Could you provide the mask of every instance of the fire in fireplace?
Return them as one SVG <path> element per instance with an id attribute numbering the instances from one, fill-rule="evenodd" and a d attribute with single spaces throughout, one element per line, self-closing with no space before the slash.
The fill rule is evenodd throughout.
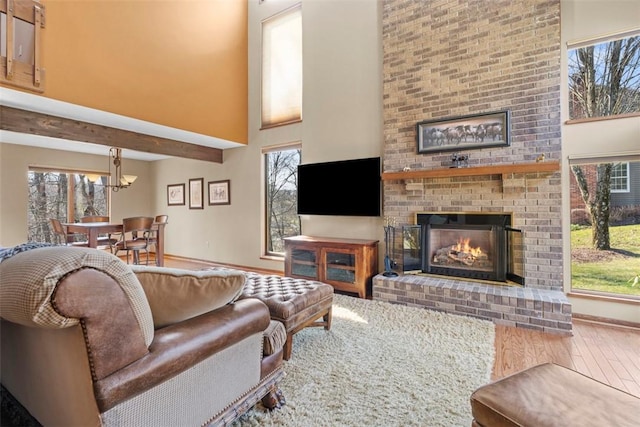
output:
<path id="1" fill-rule="evenodd" d="M 511 214 L 447 213 L 418 213 L 416 222 L 421 228 L 420 252 L 421 252 L 420 268 L 422 272 L 433 274 L 483 280 L 505 282 L 509 281 L 524 285 L 524 269 L 522 232 L 511 227 Z"/>

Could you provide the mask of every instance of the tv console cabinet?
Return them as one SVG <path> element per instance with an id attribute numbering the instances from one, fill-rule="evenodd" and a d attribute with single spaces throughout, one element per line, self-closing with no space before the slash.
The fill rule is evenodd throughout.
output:
<path id="1" fill-rule="evenodd" d="M 285 245 L 285 276 L 319 281 L 332 285 L 335 289 L 347 292 L 357 293 L 359 297 L 366 298 L 371 297 L 372 279 L 378 272 L 378 240 L 347 239 L 329 238 L 306 236 L 295 236 L 284 239 Z"/>

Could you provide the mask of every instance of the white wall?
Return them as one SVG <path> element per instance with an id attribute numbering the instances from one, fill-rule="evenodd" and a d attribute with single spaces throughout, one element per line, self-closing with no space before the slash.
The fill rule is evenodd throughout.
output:
<path id="1" fill-rule="evenodd" d="M 569 159 L 582 158 L 603 154 L 609 155 L 634 153 L 640 157 L 640 117 L 628 118 L 577 124 L 562 125 L 562 149 L 563 211 L 563 235 L 570 236 L 570 211 L 569 192 L 570 178 Z M 633 0 L 562 0 L 561 7 L 562 70 L 567 70 L 567 42 L 574 42 L 629 30 L 633 28 L 640 29 L 640 2 Z M 586 298 L 571 293 L 570 298 L 574 313 L 640 323 L 640 304 L 618 302 L 614 299 L 596 298 Z M 564 239 L 564 275 L 565 291 L 570 292 L 571 287 L 570 238 Z M 563 105 L 561 110 L 563 123 L 568 119 L 568 79 L 565 71 L 562 75 L 561 91 Z"/>

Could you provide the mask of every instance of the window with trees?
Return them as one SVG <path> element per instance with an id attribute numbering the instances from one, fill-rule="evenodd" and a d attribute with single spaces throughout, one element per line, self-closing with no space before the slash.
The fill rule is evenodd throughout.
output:
<path id="1" fill-rule="evenodd" d="M 262 87 L 261 110 L 261 128 L 266 128 L 298 122 L 302 120 L 302 17 L 301 6 L 297 5 L 262 22 Z"/>
<path id="2" fill-rule="evenodd" d="M 77 222 L 84 216 L 94 215 L 109 216 L 109 209 L 110 195 L 109 188 L 104 186 L 108 181 L 108 176 L 100 176 L 95 183 L 88 179 L 94 174 L 76 171 L 66 171 L 31 168 L 28 173 L 28 240 L 36 242 L 50 242 L 54 243 L 57 241 L 50 226 L 49 219 L 56 218 L 63 222 Z"/>
<path id="3" fill-rule="evenodd" d="M 589 159 L 571 159 L 571 261 L 572 291 L 624 295 L 635 298 L 640 296 L 640 272 L 636 261 L 640 255 L 640 155 L 618 156 L 611 155 Z M 568 71 L 569 117 L 575 123 L 612 117 L 636 116 L 640 111 L 640 30 L 632 30 L 625 33 L 568 45 Z"/>
<path id="4" fill-rule="evenodd" d="M 585 42 L 569 44 L 568 58 L 569 94 L 569 119 L 579 119 L 600 118 L 610 116 L 616 116 L 640 112 L 640 29 L 629 33 Z"/>
<path id="5" fill-rule="evenodd" d="M 297 169 L 301 159 L 301 146 L 296 144 L 263 150 L 265 168 L 265 183 L 266 243 L 265 251 L 267 255 L 284 256 L 284 238 L 299 235 L 301 230 L 300 219 L 297 213 Z"/>

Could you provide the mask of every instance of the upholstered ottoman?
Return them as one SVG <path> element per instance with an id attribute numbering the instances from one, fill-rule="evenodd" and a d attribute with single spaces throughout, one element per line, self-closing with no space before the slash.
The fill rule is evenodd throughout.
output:
<path id="1" fill-rule="evenodd" d="M 244 289 L 240 298 L 258 298 L 268 306 L 272 320 L 278 320 L 284 325 L 287 335 L 283 356 L 286 361 L 291 357 L 293 335 L 302 329 L 309 326 L 323 326 L 326 330 L 330 330 L 334 287 L 327 284 L 315 281 L 270 275 L 264 275 L 252 272 L 245 272 L 247 279 Z"/>
<path id="2" fill-rule="evenodd" d="M 479 388 L 471 395 L 471 403 L 473 419 L 472 427 L 559 427 L 578 426 L 582 427 L 595 426 L 630 427 L 640 425 L 640 398 L 597 381 L 572 370 L 552 363 L 546 363 L 525 370 Z"/>

